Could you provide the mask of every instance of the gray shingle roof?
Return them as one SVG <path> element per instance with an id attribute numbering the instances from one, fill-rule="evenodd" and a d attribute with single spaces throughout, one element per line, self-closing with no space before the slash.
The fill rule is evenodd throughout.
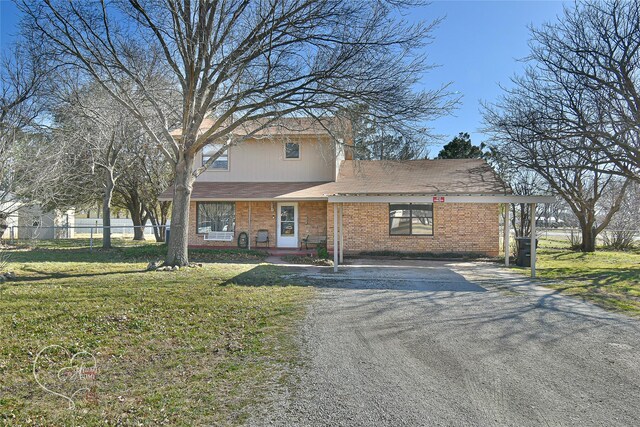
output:
<path id="1" fill-rule="evenodd" d="M 509 190 L 495 172 L 483 159 L 445 159 L 444 160 L 378 161 L 344 161 L 341 166 L 337 181 L 327 185 L 328 194 L 486 194 L 510 194 Z"/>

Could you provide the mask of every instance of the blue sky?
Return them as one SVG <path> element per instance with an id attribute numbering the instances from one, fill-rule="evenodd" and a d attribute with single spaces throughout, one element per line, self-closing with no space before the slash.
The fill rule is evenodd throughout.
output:
<path id="1" fill-rule="evenodd" d="M 523 64 L 518 60 L 528 55 L 529 25 L 537 26 L 543 23 L 553 21 L 563 11 L 563 3 L 559 1 L 437 1 L 428 6 L 420 8 L 417 15 L 423 19 L 446 17 L 434 33 L 435 40 L 428 48 L 430 62 L 441 65 L 424 77 L 426 85 L 452 81 L 451 89 L 463 95 L 461 107 L 451 116 L 440 119 L 430 124 L 435 133 L 445 135 L 445 143 L 460 132 L 470 132 L 472 142 L 477 145 L 487 138 L 478 130 L 483 126 L 480 111 L 480 101 L 492 101 L 497 99 L 501 92 L 499 84 L 508 85 L 510 77 L 522 70 Z M 440 146 L 430 147 L 431 156 L 436 155 Z"/>
<path id="2" fill-rule="evenodd" d="M 410 19 L 432 20 L 437 17 L 446 17 L 434 33 L 435 39 L 427 49 L 430 62 L 438 64 L 438 68 L 425 75 L 423 81 L 426 87 L 434 87 L 443 83 L 452 82 L 451 89 L 463 95 L 462 104 L 453 116 L 445 117 L 429 124 L 435 133 L 443 135 L 445 143 L 460 132 L 470 132 L 473 144 L 478 144 L 486 138 L 479 130 L 483 126 L 480 110 L 480 100 L 492 102 L 500 95 L 499 83 L 508 84 L 510 77 L 521 70 L 523 65 L 518 60 L 528 54 L 529 25 L 536 26 L 555 19 L 562 11 L 563 3 L 559 1 L 436 1 L 428 6 L 411 11 Z M 0 47 L 4 49 L 16 32 L 16 25 L 19 18 L 17 10 L 10 0 L 0 0 Z M 441 146 L 436 145 L 429 149 L 431 156 L 436 155 Z"/>

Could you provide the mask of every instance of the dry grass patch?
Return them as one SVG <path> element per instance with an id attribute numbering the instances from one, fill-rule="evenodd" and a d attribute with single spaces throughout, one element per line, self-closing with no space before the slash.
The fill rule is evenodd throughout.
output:
<path id="1" fill-rule="evenodd" d="M 593 253 L 574 252 L 568 249 L 567 244 L 559 240 L 550 242 L 542 240 L 540 246 L 537 271 L 540 278 L 545 279 L 552 279 L 552 283 L 545 285 L 564 294 L 576 296 L 595 303 L 607 309 L 625 312 L 632 315 L 640 316 L 640 250 L 625 252 L 600 249 Z"/>
<path id="2" fill-rule="evenodd" d="M 281 270 L 258 264 L 208 264 L 203 268 L 166 272 L 143 272 L 148 260 L 123 250 L 89 252 L 75 248 L 15 252 L 9 267 L 18 274 L 18 281 L 0 284 L 0 422 L 18 425 L 231 425 L 241 424 L 251 412 L 252 406 L 266 398 L 270 384 L 279 382 L 296 359 L 296 350 L 293 338 L 296 323 L 304 313 L 305 302 L 312 296 L 313 290 L 281 279 Z M 76 410 L 69 410 L 66 400 L 39 389 L 32 375 L 32 365 L 39 350 L 51 344 L 60 345 L 71 354 L 85 349 L 96 357 L 98 372 L 89 393 L 81 393 L 75 398 Z M 52 388 L 65 386 L 53 382 Z"/>

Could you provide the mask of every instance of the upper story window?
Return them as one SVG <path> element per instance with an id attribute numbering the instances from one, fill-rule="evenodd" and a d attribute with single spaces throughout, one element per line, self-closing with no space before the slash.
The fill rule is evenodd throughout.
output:
<path id="1" fill-rule="evenodd" d="M 403 203 L 405 204 L 389 204 L 389 231 L 390 235 L 433 235 L 433 203 L 423 204 Z"/>
<path id="2" fill-rule="evenodd" d="M 218 170 L 225 171 L 229 170 L 228 148 L 208 167 L 208 170 Z M 223 144 L 212 144 L 204 147 L 202 153 L 202 163 L 203 165 L 214 155 L 222 148 Z"/>
<path id="3" fill-rule="evenodd" d="M 285 142 L 285 159 L 299 159 L 300 157 L 300 144 L 298 143 L 287 142 L 286 144 Z"/>

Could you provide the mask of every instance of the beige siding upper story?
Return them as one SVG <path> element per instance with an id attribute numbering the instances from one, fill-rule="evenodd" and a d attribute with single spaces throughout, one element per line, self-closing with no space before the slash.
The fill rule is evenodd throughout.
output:
<path id="1" fill-rule="evenodd" d="M 336 165 L 335 144 L 330 138 L 307 137 L 309 138 L 268 139 L 252 140 L 241 143 L 229 149 L 228 170 L 207 170 L 198 177 L 197 181 L 206 182 L 317 182 L 334 181 L 336 176 Z M 284 141 L 300 143 L 300 159 L 285 159 Z M 200 167 L 202 163 L 202 153 L 196 157 L 195 167 Z"/>

